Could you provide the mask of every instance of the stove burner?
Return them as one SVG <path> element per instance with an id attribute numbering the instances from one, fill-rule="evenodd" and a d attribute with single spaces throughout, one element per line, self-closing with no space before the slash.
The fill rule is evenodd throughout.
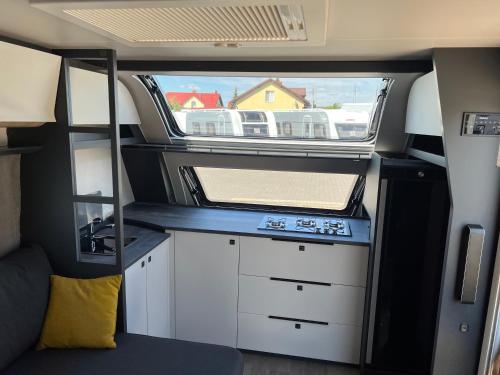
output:
<path id="1" fill-rule="evenodd" d="M 266 223 L 265 222 L 266 228 L 280 230 L 285 230 L 286 226 L 286 219 L 284 218 L 280 218 L 268 217 Z"/>
<path id="2" fill-rule="evenodd" d="M 316 226 L 316 220 L 312 219 L 310 219 L 298 218 L 296 222 L 297 227 L 311 228 L 315 228 Z"/>
<path id="3" fill-rule="evenodd" d="M 344 236 L 351 236 L 351 233 L 348 221 L 344 219 L 338 218 L 306 217 L 288 216 L 264 216 L 257 229 L 274 230 L 288 232 L 300 232 L 304 233 L 325 235 Z"/>
<path id="4" fill-rule="evenodd" d="M 324 226 L 325 228 L 334 229 L 342 229 L 344 228 L 344 224 L 343 221 L 337 219 L 333 219 L 331 220 L 325 220 L 324 222 Z"/>

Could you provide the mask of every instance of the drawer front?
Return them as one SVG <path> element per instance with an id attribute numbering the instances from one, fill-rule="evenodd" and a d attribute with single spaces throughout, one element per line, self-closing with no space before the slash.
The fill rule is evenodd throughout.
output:
<path id="1" fill-rule="evenodd" d="M 272 280 L 267 277 L 260 277 L 240 275 L 239 280 L 239 298 L 238 311 L 241 312 L 301 319 L 362 326 L 365 288 L 340 285 L 318 285 L 295 282 Z"/>
<path id="2" fill-rule="evenodd" d="M 239 313 L 238 326 L 238 348 L 252 350 L 333 361 L 355 364 L 359 363 L 361 333 L 361 327 L 333 324 L 323 325 L 274 319 L 262 315 Z"/>
<path id="3" fill-rule="evenodd" d="M 277 241 L 267 238 L 246 237 L 242 236 L 240 240 L 240 274 L 258 276 L 263 276 L 299 280 L 331 283 L 355 286 L 365 286 L 368 260 L 368 247 L 338 244 L 328 245 L 283 241 Z"/>

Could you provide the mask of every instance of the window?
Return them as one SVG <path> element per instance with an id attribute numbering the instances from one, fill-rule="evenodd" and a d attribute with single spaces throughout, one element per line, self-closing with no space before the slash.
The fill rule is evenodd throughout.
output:
<path id="1" fill-rule="evenodd" d="M 261 170 L 234 169 L 203 167 L 193 167 L 194 172 L 206 200 L 212 203 L 221 203 L 237 205 L 272 206 L 295 208 L 342 211 L 347 209 L 358 181 L 358 175 L 343 174 Z"/>
<path id="2" fill-rule="evenodd" d="M 265 99 L 266 103 L 273 103 L 275 100 L 275 95 L 274 91 L 266 91 L 265 94 Z"/>
<path id="3" fill-rule="evenodd" d="M 224 75 L 154 75 L 161 92 L 157 96 L 172 113 L 167 124 L 172 136 L 269 138 L 315 141 L 354 141 L 369 140 L 374 136 L 377 124 L 371 124 L 372 120 L 381 108 L 388 81 L 382 78 L 371 77 L 290 77 L 222 76 Z M 223 125 L 214 128 L 213 123 Z M 195 92 L 197 100 L 192 99 Z M 190 100 L 187 104 L 182 100 Z"/>

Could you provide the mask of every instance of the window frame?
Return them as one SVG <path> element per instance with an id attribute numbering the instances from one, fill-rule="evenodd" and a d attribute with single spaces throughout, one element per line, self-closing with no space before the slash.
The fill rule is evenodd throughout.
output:
<path id="1" fill-rule="evenodd" d="M 358 175 L 356 182 L 349 198 L 347 206 L 344 210 L 336 210 L 312 208 L 285 206 L 276 206 L 260 204 L 217 202 L 210 201 L 207 197 L 200 180 L 195 170 L 195 166 L 180 166 L 179 171 L 182 181 L 186 186 L 196 206 L 210 208 L 237 209 L 242 210 L 275 212 L 296 214 L 313 215 L 321 215 L 345 217 L 364 217 L 365 215 L 362 205 L 362 199 L 365 187 L 366 177 L 362 175 Z"/>
<path id="2" fill-rule="evenodd" d="M 248 72 L 230 73 L 219 71 L 188 71 L 182 72 L 167 71 L 154 74 L 143 74 L 136 76 L 146 87 L 152 96 L 155 103 L 160 112 L 167 133 L 173 145 L 199 144 L 222 145 L 232 144 L 256 146 L 263 149 L 270 148 L 277 145 L 286 149 L 301 150 L 305 147 L 319 147 L 334 150 L 352 147 L 358 150 L 364 148 L 368 152 L 372 152 L 378 132 L 380 121 L 386 100 L 394 80 L 389 75 L 377 73 L 367 74 L 340 74 L 330 73 L 322 74 L 326 77 L 337 78 L 380 78 L 386 83 L 380 91 L 374 103 L 374 107 L 368 128 L 368 137 L 364 139 L 326 139 L 312 140 L 307 138 L 287 137 L 263 137 L 220 135 L 216 136 L 198 135 L 191 135 L 183 133 L 180 129 L 166 99 L 161 91 L 159 84 L 155 80 L 154 75 L 200 75 L 212 76 L 216 74 L 227 76 L 237 76 L 241 75 L 262 77 L 271 73 L 261 72 Z M 316 77 L 320 75 L 297 72 L 293 74 L 280 73 L 280 77 Z"/>
<path id="3" fill-rule="evenodd" d="M 266 90 L 265 93 L 265 102 L 268 103 L 274 103 L 275 101 L 275 92 L 271 90 Z"/>

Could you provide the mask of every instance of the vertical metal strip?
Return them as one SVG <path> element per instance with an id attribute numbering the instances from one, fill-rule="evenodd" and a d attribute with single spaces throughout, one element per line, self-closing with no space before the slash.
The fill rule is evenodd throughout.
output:
<path id="1" fill-rule="evenodd" d="M 380 253 L 380 246 L 377 246 L 382 239 L 381 228 L 383 228 L 383 223 L 380 223 L 380 217 L 384 215 L 385 199 L 387 185 L 387 181 L 383 179 L 379 191 L 379 201 L 377 205 L 377 230 L 375 233 L 375 241 L 370 246 L 369 251 L 367 279 L 365 291 L 365 295 L 362 332 L 360 356 L 360 368 L 363 373 L 365 365 L 371 363 L 373 344 L 373 330 L 370 329 L 370 323 L 374 318 L 376 302 L 376 293 L 378 282 L 378 268 L 376 268 L 377 253 Z M 385 186 L 383 185 L 383 181 L 385 181 Z M 375 290 L 375 296 L 372 295 Z"/>
<path id="2" fill-rule="evenodd" d="M 488 310 L 484 332 L 482 347 L 479 366 L 477 374 L 480 375 L 490 375 L 492 365 L 500 347 L 499 339 L 500 337 L 500 333 L 497 333 L 500 327 L 499 323 L 500 317 L 500 237 L 499 235 L 494 269 L 492 277 L 492 283 L 490 291 L 490 296 Z"/>
<path id="3" fill-rule="evenodd" d="M 114 209 L 115 237 L 116 245 L 116 265 L 119 269 L 123 269 L 123 245 L 124 241 L 123 224 L 123 212 L 121 202 L 122 191 L 121 176 L 121 162 L 120 133 L 117 84 L 118 86 L 117 75 L 117 64 L 116 51 L 112 50 L 106 51 L 107 65 L 108 89 L 108 93 L 110 124 L 111 150 Z"/>
<path id="4" fill-rule="evenodd" d="M 373 273 L 370 307 L 370 312 L 368 326 L 367 351 L 366 356 L 366 362 L 371 365 L 373 353 L 373 343 L 375 327 L 376 306 L 378 294 L 378 285 L 380 266 L 382 248 L 383 232 L 384 221 L 386 208 L 387 187 L 388 183 L 387 179 L 382 179 L 380 185 L 379 198 L 376 228 Z"/>
<path id="5" fill-rule="evenodd" d="M 121 176 L 122 172 L 119 112 L 118 99 L 117 59 L 115 50 L 108 50 L 106 53 L 107 61 L 108 93 L 110 124 L 111 150 L 114 209 L 115 237 L 116 266 L 121 273 L 123 278 L 121 290 L 121 320 L 123 331 L 126 332 L 127 328 L 126 303 L 125 278 L 124 259 L 123 252 L 124 236 L 122 198 L 122 180 Z"/>
<path id="6" fill-rule="evenodd" d="M 68 145 L 71 169 L 72 191 L 73 195 L 77 194 L 76 168 L 75 161 L 74 148 L 71 129 L 73 125 L 72 103 L 71 92 L 70 63 L 70 58 L 62 57 L 62 67 L 61 78 L 63 81 L 63 88 L 65 91 L 63 96 L 66 101 L 65 106 L 65 129 Z M 76 252 L 76 258 L 77 262 L 80 261 L 80 245 L 80 231 L 77 210 L 77 203 L 73 200 L 73 208 L 74 232 Z"/>

